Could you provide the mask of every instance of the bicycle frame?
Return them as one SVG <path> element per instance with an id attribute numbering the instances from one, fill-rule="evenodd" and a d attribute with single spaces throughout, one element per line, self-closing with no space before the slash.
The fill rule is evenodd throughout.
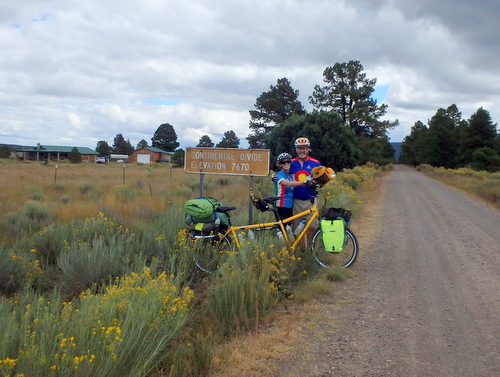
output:
<path id="1" fill-rule="evenodd" d="M 278 227 L 280 228 L 287 246 L 293 249 L 298 245 L 313 223 L 315 219 L 320 218 L 320 213 L 315 203 L 314 202 L 310 208 L 286 219 L 277 221 L 257 224 L 251 224 L 240 226 L 232 226 L 225 232 L 224 236 L 230 235 L 236 247 L 240 248 L 242 245 L 237 235 L 239 231 L 258 229 L 259 230 L 263 230 Z M 312 213 L 312 215 L 301 232 L 292 243 L 286 230 L 286 225 L 294 220 L 307 216 Z"/>

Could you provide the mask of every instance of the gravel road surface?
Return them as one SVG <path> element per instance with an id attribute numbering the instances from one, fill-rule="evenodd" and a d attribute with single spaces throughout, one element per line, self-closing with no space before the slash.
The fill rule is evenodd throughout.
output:
<path id="1" fill-rule="evenodd" d="M 275 376 L 344 376 L 355 377 L 392 376 L 473 377 L 500 376 L 500 212 L 454 189 L 440 183 L 404 166 L 396 166 L 384 180 L 379 201 L 371 206 L 371 211 L 363 221 L 353 227 L 361 241 L 361 254 L 353 267 L 356 277 L 345 282 L 336 284 L 334 295 L 321 301 L 319 318 L 305 324 L 301 331 L 302 344 L 282 361 Z"/>

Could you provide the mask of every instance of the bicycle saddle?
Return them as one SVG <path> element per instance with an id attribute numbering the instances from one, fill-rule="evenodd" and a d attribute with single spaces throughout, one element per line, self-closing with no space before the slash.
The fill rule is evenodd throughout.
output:
<path id="1" fill-rule="evenodd" d="M 216 209 L 216 212 L 219 212 L 226 213 L 226 215 L 229 211 L 237 209 L 235 208 L 237 207 L 227 206 L 221 206 Z"/>
<path id="2" fill-rule="evenodd" d="M 276 201 L 281 199 L 281 197 L 277 197 L 275 196 L 273 197 L 271 196 L 267 196 L 262 199 L 267 203 L 272 203 Z"/>

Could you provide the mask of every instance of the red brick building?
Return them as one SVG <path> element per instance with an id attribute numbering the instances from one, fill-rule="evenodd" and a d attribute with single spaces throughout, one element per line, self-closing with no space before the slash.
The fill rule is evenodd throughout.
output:
<path id="1" fill-rule="evenodd" d="M 170 162 L 173 152 L 168 152 L 158 148 L 149 147 L 145 147 L 137 150 L 130 156 L 129 161 L 132 162 L 146 163 L 165 162 Z"/>

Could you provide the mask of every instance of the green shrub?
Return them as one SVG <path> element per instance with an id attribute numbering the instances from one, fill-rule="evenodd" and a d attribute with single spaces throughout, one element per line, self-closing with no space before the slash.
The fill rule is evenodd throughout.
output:
<path id="1" fill-rule="evenodd" d="M 19 236 L 29 234 L 37 231 L 49 223 L 51 216 L 50 210 L 44 205 L 35 201 L 30 200 L 20 209 L 5 216 L 4 221 L 5 226 L 8 231 Z"/>
<path id="2" fill-rule="evenodd" d="M 243 267 L 227 265 L 223 266 L 218 273 L 207 293 L 208 305 L 209 310 L 221 328 L 228 334 L 235 334 L 252 330 L 258 325 L 259 318 L 265 316 L 273 305 L 276 303 L 278 297 L 277 290 L 274 284 L 270 283 L 271 271 L 271 266 L 267 264 L 257 269 L 249 267 Z"/>
<path id="3" fill-rule="evenodd" d="M 31 200 L 40 202 L 40 201 L 44 200 L 45 196 L 41 188 L 37 187 L 31 187 L 29 188 L 30 194 L 30 198 Z"/>
<path id="4" fill-rule="evenodd" d="M 82 376 L 130 377 L 145 376 L 157 366 L 170 358 L 169 345 L 174 341 L 189 319 L 189 306 L 193 293 L 188 287 L 182 290 L 171 282 L 164 273 L 154 277 L 146 268 L 141 274 L 131 274 L 116 280 L 114 284 L 103 288 L 97 292 L 86 291 L 75 302 L 64 302 L 57 292 L 47 299 L 31 294 L 17 297 L 13 300 L 0 299 L 0 316 L 5 322 L 2 331 L 0 374 L 16 376 L 24 375 L 32 377 L 59 376 L 75 377 Z"/>
<path id="5" fill-rule="evenodd" d="M 352 173 L 343 173 L 343 172 L 337 174 L 337 180 L 341 182 L 343 185 L 351 187 L 353 189 L 355 189 L 359 187 L 362 181 L 362 179 L 359 175 Z"/>
<path id="6" fill-rule="evenodd" d="M 60 193 L 64 191 L 64 185 L 59 183 L 55 183 L 53 186 L 54 191 Z"/>
<path id="7" fill-rule="evenodd" d="M 68 247 L 72 230 L 70 226 L 66 224 L 52 224 L 38 232 L 31 238 L 18 243 L 17 246 L 27 250 L 35 250 L 39 259 L 45 264 L 54 265 L 60 253 Z"/>
<path id="8" fill-rule="evenodd" d="M 123 184 L 125 185 L 120 185 L 113 187 L 113 191 L 119 198 L 124 199 L 130 199 L 142 196 L 143 194 L 140 190 L 132 188 L 130 186 Z"/>
<path id="9" fill-rule="evenodd" d="M 295 299 L 299 302 L 306 302 L 311 299 L 316 299 L 321 297 L 326 296 L 331 294 L 333 290 L 332 283 L 324 279 L 318 278 L 314 278 L 305 281 L 298 286 L 294 293 Z"/>
<path id="10" fill-rule="evenodd" d="M 106 241 L 101 238 L 95 240 L 91 243 L 84 242 L 70 244 L 59 256 L 57 260 L 57 265 L 60 271 L 60 280 L 63 291 L 70 295 L 75 295 L 96 284 L 101 284 L 105 281 L 115 277 L 118 277 L 130 272 L 133 255 L 127 251 L 127 245 L 125 239 Z"/>
<path id="11" fill-rule="evenodd" d="M 7 249 L 1 248 L 0 251 L 0 294 L 9 295 L 15 292 L 21 287 L 22 283 L 22 277 L 24 274 L 24 270 L 14 254 L 11 254 Z"/>
<path id="12" fill-rule="evenodd" d="M 79 186 L 79 190 L 82 195 L 87 195 L 94 190 L 94 186 L 90 183 L 86 183 Z"/>

